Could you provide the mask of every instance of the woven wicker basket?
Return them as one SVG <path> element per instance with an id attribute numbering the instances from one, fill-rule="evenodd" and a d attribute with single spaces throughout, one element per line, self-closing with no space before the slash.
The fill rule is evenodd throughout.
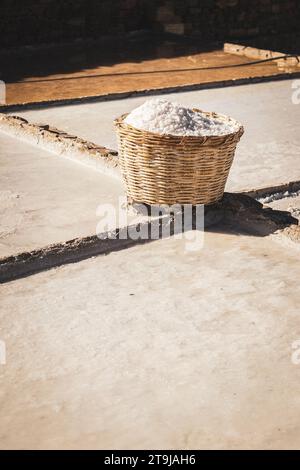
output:
<path id="1" fill-rule="evenodd" d="M 231 118 L 214 113 L 203 113 L 210 117 L 217 118 L 227 122 L 238 124 L 237 132 L 222 136 L 209 136 L 205 137 L 161 135 L 137 129 L 124 122 L 127 114 L 123 115 L 114 121 L 118 138 L 120 166 L 128 198 L 136 202 L 151 204 L 209 204 L 217 202 L 223 197 L 224 189 L 232 163 L 237 144 L 244 131 L 243 127 Z"/>

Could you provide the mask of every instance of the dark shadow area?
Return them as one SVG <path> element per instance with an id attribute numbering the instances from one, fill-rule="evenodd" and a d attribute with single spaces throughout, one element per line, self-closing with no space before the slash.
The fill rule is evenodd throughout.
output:
<path id="1" fill-rule="evenodd" d="M 246 234 L 256 236 L 266 236 L 272 234 L 278 229 L 282 229 L 291 225 L 298 225 L 298 219 L 294 218 L 288 211 L 282 211 L 273 209 L 265 206 L 253 198 L 245 194 L 239 193 L 224 193 L 222 200 L 214 204 L 204 206 L 204 230 L 209 231 L 212 229 L 221 233 L 225 233 Z M 173 221 L 177 214 L 182 214 L 182 223 L 180 228 L 184 226 L 184 218 L 185 210 L 184 206 L 176 206 L 175 210 L 166 206 L 151 206 L 137 203 L 133 203 L 136 212 L 145 214 L 145 207 L 147 207 L 149 217 L 155 207 L 155 213 L 159 213 L 161 217 L 171 216 L 168 222 L 171 227 L 171 235 L 177 234 Z M 192 208 L 192 214 L 193 220 L 186 225 L 191 225 L 193 230 L 197 229 L 197 213 L 196 206 Z M 162 231 L 159 236 L 162 238 Z"/>
<path id="2" fill-rule="evenodd" d="M 110 67 L 116 64 L 129 63 L 139 63 L 143 61 L 160 58 L 172 58 L 181 56 L 197 54 L 203 52 L 210 52 L 223 47 L 223 43 L 203 41 L 194 37 L 184 37 L 173 34 L 157 34 L 150 32 L 128 34 L 121 38 L 104 37 L 98 40 L 76 41 L 72 44 L 22 48 L 0 53 L 0 79 L 8 83 L 13 83 L 31 77 L 45 77 L 54 75 L 78 73 L 99 67 Z"/>
<path id="3" fill-rule="evenodd" d="M 300 55 L 300 32 L 298 33 L 289 33 L 273 35 L 264 36 L 264 35 L 251 38 L 241 38 L 237 40 L 230 42 L 235 42 L 242 45 L 259 48 L 260 49 L 271 50 L 275 52 L 281 52 L 285 54 Z"/>
<path id="4" fill-rule="evenodd" d="M 64 79 L 60 76 L 77 73 L 81 76 L 97 77 L 99 75 L 88 71 L 101 67 L 111 67 L 117 64 L 138 64 L 144 61 L 158 59 L 168 59 L 216 51 L 223 49 L 223 41 L 204 41 L 200 36 L 180 36 L 173 34 L 162 34 L 142 31 L 144 32 L 130 33 L 120 38 L 104 37 L 97 40 L 76 41 L 70 44 L 61 45 L 57 44 L 38 47 L 29 46 L 24 48 L 4 51 L 0 52 L 0 79 L 9 84 L 33 77 L 37 80 L 40 78 L 51 81 Z M 278 36 L 265 36 L 250 38 L 237 38 L 230 41 L 243 45 L 281 52 L 285 54 L 293 54 L 300 55 L 300 35 L 285 34 Z M 145 71 L 128 71 L 128 73 L 124 72 L 124 76 L 131 75 L 145 74 Z M 119 74 L 113 72 L 110 74 L 103 74 L 108 77 Z M 198 69 L 191 64 L 188 70 Z M 57 79 L 50 77 L 54 75 L 59 75 Z M 235 62 L 231 67 L 238 67 Z M 218 68 L 217 65 L 207 69 Z M 241 65 L 248 66 L 247 62 Z M 224 69 L 224 64 L 219 66 Z M 71 75 L 70 79 L 76 78 Z"/>
<path id="5" fill-rule="evenodd" d="M 242 0 L 65 0 L 55 0 L 3 0 L 0 4 L 0 79 L 11 83 L 31 76 L 44 77 L 50 75 L 72 73 L 91 69 L 96 67 L 126 62 L 137 62 L 153 58 L 168 58 L 207 51 L 226 41 L 249 44 L 292 54 L 299 53 L 299 39 L 300 5 L 298 0 L 256 0 L 251 2 Z"/>
<path id="6" fill-rule="evenodd" d="M 265 206 L 248 195 L 236 193 L 224 193 L 223 199 L 218 204 L 216 209 L 222 212 L 224 215 L 218 228 L 219 231 L 224 232 L 230 231 L 239 234 L 245 234 L 264 237 L 270 235 L 278 230 L 281 230 L 291 225 L 298 225 L 298 219 L 295 218 L 287 211 L 276 210 Z"/>

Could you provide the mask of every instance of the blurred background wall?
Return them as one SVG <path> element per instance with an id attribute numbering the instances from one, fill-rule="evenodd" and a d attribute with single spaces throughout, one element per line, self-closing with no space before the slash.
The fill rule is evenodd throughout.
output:
<path id="1" fill-rule="evenodd" d="M 133 31 L 150 30 L 156 32 L 167 32 L 182 35 L 196 35 L 206 41 L 213 40 L 230 40 L 238 38 L 249 38 L 261 35 L 274 35 L 298 31 L 300 22 L 300 0 L 155 0 L 0 0 L 0 35 L 1 41 L 0 48 L 24 45 L 38 45 L 46 43 L 61 43 L 76 39 L 97 38 L 110 35 L 119 35 Z"/>

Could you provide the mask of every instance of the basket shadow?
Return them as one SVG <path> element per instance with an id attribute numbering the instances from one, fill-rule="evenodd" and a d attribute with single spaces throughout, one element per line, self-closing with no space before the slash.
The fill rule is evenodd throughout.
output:
<path id="1" fill-rule="evenodd" d="M 273 209 L 264 205 L 250 196 L 240 193 L 224 193 L 223 199 L 216 205 L 215 210 L 220 211 L 223 216 L 218 224 L 213 224 L 209 225 L 209 216 L 211 208 L 207 207 L 208 223 L 205 228 L 227 233 L 244 234 L 264 237 L 291 225 L 298 225 L 298 220 L 291 215 L 288 211 L 282 211 Z"/>
<path id="2" fill-rule="evenodd" d="M 181 233 L 185 231 L 196 230 L 208 231 L 220 233 L 229 233 L 237 235 L 247 235 L 263 237 L 271 234 L 278 230 L 283 229 L 291 225 L 298 225 L 298 220 L 292 216 L 289 212 L 277 210 L 267 207 L 251 197 L 242 193 L 224 193 L 222 200 L 214 204 L 203 206 L 191 206 L 186 215 L 186 206 L 178 205 L 169 207 L 164 205 L 149 205 L 133 202 L 132 205 L 137 213 L 141 213 L 141 207 L 145 215 L 145 207 L 150 220 L 148 223 L 148 242 L 157 239 L 161 239 Z M 150 232 L 152 223 L 151 216 L 155 215 L 156 227 L 156 237 L 152 237 Z M 198 207 L 203 208 L 201 212 Z"/>

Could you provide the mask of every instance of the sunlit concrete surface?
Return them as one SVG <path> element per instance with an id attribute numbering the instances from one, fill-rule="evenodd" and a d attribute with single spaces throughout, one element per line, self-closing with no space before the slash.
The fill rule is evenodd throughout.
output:
<path id="1" fill-rule="evenodd" d="M 171 94 L 162 96 L 186 105 L 206 110 L 212 110 L 233 116 L 245 125 L 245 133 L 238 147 L 235 160 L 228 181 L 227 190 L 236 190 L 280 183 L 300 179 L 300 134 L 299 130 L 300 114 L 300 104 L 293 104 L 292 97 L 296 90 L 292 88 L 294 80 L 287 80 L 278 82 L 233 87 Z M 17 113 L 34 122 L 49 123 L 59 128 L 110 148 L 117 148 L 116 139 L 113 127 L 114 118 L 133 109 L 144 102 L 147 97 L 139 97 L 106 102 L 59 107 Z"/>
<path id="2" fill-rule="evenodd" d="M 5 341 L 7 354 L 6 365 L 0 365 L 0 449 L 73 449 L 77 448 L 132 449 L 216 449 L 298 449 L 300 445 L 300 374 L 299 355 L 292 345 L 300 338 L 299 305 L 300 301 L 299 280 L 300 272 L 299 257 L 269 239 L 218 233 L 206 233 L 204 248 L 198 252 L 185 252 L 185 240 L 163 240 L 63 267 L 0 286 L 1 303 L 0 307 L 1 339 Z"/>
<path id="3" fill-rule="evenodd" d="M 7 256 L 20 252 L 42 247 L 52 243 L 61 242 L 77 237 L 95 234 L 99 217 L 95 214 L 99 204 L 111 204 L 117 208 L 119 204 L 119 196 L 124 196 L 121 182 L 101 174 L 93 169 L 58 156 L 0 133 L 0 257 Z"/>

